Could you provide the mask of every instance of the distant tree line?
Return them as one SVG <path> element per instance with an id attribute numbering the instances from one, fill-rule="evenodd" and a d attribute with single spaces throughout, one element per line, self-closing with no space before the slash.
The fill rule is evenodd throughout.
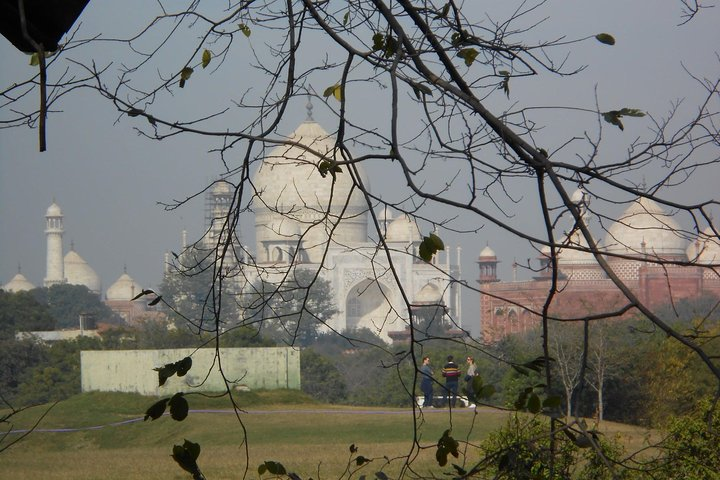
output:
<path id="1" fill-rule="evenodd" d="M 713 380 L 698 359 L 643 319 L 594 322 L 585 330 L 582 324 L 562 325 L 562 332 L 552 336 L 557 342 L 551 345 L 552 367 L 560 381 L 553 385 L 552 393 L 563 399 L 564 414 L 659 427 L 671 416 L 687 414 L 700 398 L 713 394 Z M 81 311 L 97 311 L 96 319 L 115 321 L 112 312 L 84 287 L 60 286 L 17 293 L 0 292 L 0 388 L 5 402 L 21 405 L 42 403 L 62 399 L 80 392 L 80 351 L 110 349 L 160 349 L 198 346 L 198 332 L 172 323 L 148 320 L 133 326 L 118 324 L 104 331 L 99 338 L 84 337 L 73 340 L 44 343 L 32 338 L 16 339 L 16 331 L 49 330 L 72 325 L 70 319 Z M 304 392 L 321 401 L 333 403 L 374 406 L 410 406 L 415 377 L 412 361 L 403 355 L 405 348 L 402 344 L 386 345 L 381 351 L 373 347 L 384 343 L 368 329 L 362 329 L 340 336 L 309 328 L 301 345 L 301 385 Z M 487 355 L 474 355 L 480 376 L 485 384 L 493 385 L 495 394 L 486 400 L 488 404 L 512 408 L 522 390 L 543 380 L 538 372 L 512 367 L 537 357 L 537 331 L 526 334 L 509 336 L 486 350 Z M 711 354 L 720 356 L 720 315 L 699 317 L 696 312 L 707 311 L 707 304 L 715 300 L 707 298 L 692 302 L 684 301 L 665 311 L 663 317 L 686 335 L 705 338 L 706 347 Z M 222 347 L 254 347 L 286 345 L 283 327 L 278 323 L 277 328 L 262 331 L 246 326 L 230 326 L 220 339 Z M 448 354 L 454 355 L 464 369 L 464 357 L 470 353 L 463 345 L 449 340 L 429 337 L 424 340 L 422 354 L 430 356 L 435 373 L 436 393 L 441 395 L 443 380 L 439 373 Z M 284 308 L 286 325 L 302 318 L 291 314 L 293 302 L 277 302 L 276 315 Z M 578 380 L 584 334 L 590 335 L 583 381 Z M 322 295 L 317 303 L 329 308 L 326 296 Z M 213 334 L 200 332 L 200 337 L 210 341 Z"/>

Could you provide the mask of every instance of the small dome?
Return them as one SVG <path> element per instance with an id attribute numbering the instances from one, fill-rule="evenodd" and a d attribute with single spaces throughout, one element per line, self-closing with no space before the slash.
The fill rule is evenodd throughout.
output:
<path id="1" fill-rule="evenodd" d="M 574 264 L 595 264 L 596 260 L 592 253 L 588 251 L 578 250 L 574 248 L 560 247 L 558 251 L 558 262 L 565 265 Z M 585 249 L 589 248 L 587 242 L 582 234 L 579 230 L 575 230 L 571 235 L 566 238 L 563 244 L 570 247 L 585 248 Z"/>
<path id="2" fill-rule="evenodd" d="M 439 288 L 435 285 L 431 283 L 427 283 L 415 296 L 415 302 L 417 303 L 438 304 L 443 302 L 442 293 Z"/>
<path id="3" fill-rule="evenodd" d="M 392 221 L 387 227 L 386 240 L 388 242 L 397 242 L 410 243 L 422 241 L 417 225 L 411 217 L 406 214 L 403 214 Z"/>
<path id="4" fill-rule="evenodd" d="M 48 207 L 48 208 L 46 212 L 46 217 L 50 217 L 63 216 L 62 211 L 60 207 L 54 202 Z"/>
<path id="5" fill-rule="evenodd" d="M 681 236 L 680 227 L 676 220 L 664 211 L 662 207 L 652 200 L 643 197 L 633 202 L 610 228 L 604 242 L 604 250 L 609 253 L 625 255 L 642 255 L 646 254 L 663 258 L 680 256 L 684 258 L 687 245 L 686 239 Z"/>
<path id="6" fill-rule="evenodd" d="M 82 257 L 73 250 L 71 250 L 64 256 L 64 270 L 67 283 L 75 285 L 84 285 L 91 291 L 98 294 L 101 292 L 101 282 L 99 277 L 96 273 Z"/>
<path id="7" fill-rule="evenodd" d="M 123 273 L 108 289 L 106 295 L 106 299 L 110 301 L 130 301 L 139 293 L 143 290 L 141 286 L 134 281 L 127 273 Z"/>
<path id="8" fill-rule="evenodd" d="M 686 251 L 688 259 L 699 264 L 720 264 L 720 241 L 713 231 L 711 227 L 708 226 L 698 237 L 696 241 L 690 243 Z"/>
<path id="9" fill-rule="evenodd" d="M 577 188 L 573 193 L 571 197 L 571 201 L 575 204 L 579 204 L 584 202 L 587 203 L 587 191 L 586 193 L 583 189 Z"/>
<path id="10" fill-rule="evenodd" d="M 35 288 L 35 286 L 27 280 L 27 279 L 22 273 L 18 272 L 8 283 L 3 286 L 3 290 L 8 292 L 15 293 L 23 291 L 27 291 L 31 290 Z"/>
<path id="11" fill-rule="evenodd" d="M 230 183 L 224 180 L 219 180 L 214 183 L 212 190 L 212 194 L 217 195 L 225 195 L 231 193 L 232 189 Z"/>
<path id="12" fill-rule="evenodd" d="M 480 258 L 487 257 L 496 257 L 496 253 L 488 246 L 484 247 L 481 251 L 479 255 Z"/>

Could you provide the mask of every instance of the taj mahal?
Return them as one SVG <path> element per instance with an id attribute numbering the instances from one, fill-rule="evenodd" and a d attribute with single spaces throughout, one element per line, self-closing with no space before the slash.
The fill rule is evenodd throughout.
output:
<path id="1" fill-rule="evenodd" d="M 425 233 L 407 213 L 374 206 L 356 185 L 370 191 L 370 180 L 361 165 L 345 166 L 331 176 L 317 167 L 328 159 L 340 160 L 334 137 L 312 118 L 312 109 L 308 106 L 308 117 L 287 137 L 289 142 L 276 147 L 265 156 L 251 178 L 253 193 L 251 209 L 254 214 L 254 249 L 243 247 L 242 262 L 250 266 L 256 278 L 271 282 L 279 281 L 293 269 L 312 269 L 330 284 L 337 314 L 325 325 L 327 329 L 341 332 L 350 329 L 367 328 L 386 340 L 406 330 L 412 320 L 414 307 L 440 306 L 455 328 L 462 328 L 460 277 L 460 247 L 447 247 L 427 262 L 420 258 L 418 252 Z M 85 285 L 90 291 L 102 296 L 102 282 L 95 272 L 72 247 L 63 254 L 63 212 L 54 200 L 46 212 L 46 272 L 43 287 L 64 283 Z M 205 236 L 195 245 L 218 246 L 227 230 L 224 224 L 236 190 L 227 180 L 217 180 L 206 194 Z M 128 302 L 143 289 L 125 272 L 106 290 L 104 301 L 129 322 L 134 314 Z M 33 289 L 34 285 L 19 272 L 2 289 L 12 292 Z M 166 254 L 166 275 L 172 259 Z M 228 268 L 239 268 L 237 262 L 228 264 Z M 185 236 L 182 247 L 187 248 Z"/>

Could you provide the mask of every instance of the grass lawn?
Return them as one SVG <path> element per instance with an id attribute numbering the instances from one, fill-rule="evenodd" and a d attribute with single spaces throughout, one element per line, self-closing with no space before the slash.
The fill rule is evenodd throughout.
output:
<path id="1" fill-rule="evenodd" d="M 0 478 L 57 480 L 102 479 L 190 479 L 190 475 L 182 471 L 170 457 L 173 446 L 187 439 L 200 444 L 202 449 L 198 463 L 208 479 L 242 478 L 244 466 L 249 464 L 250 478 L 258 478 L 257 467 L 266 460 L 278 461 L 305 479 L 311 477 L 317 480 L 341 477 L 350 459 L 349 445 L 354 444 L 359 448 L 357 454 L 373 460 L 360 471 L 371 479 L 381 467 L 389 476 L 398 472 L 403 462 L 399 458 L 408 454 L 412 446 L 413 426 L 411 409 L 386 409 L 328 406 L 310 402 L 297 404 L 297 395 L 280 392 L 244 394 L 239 400 L 246 411 L 239 416 L 248 434 L 247 453 L 243 441 L 243 427 L 232 412 L 192 412 L 184 422 L 177 422 L 166 416 L 154 421 L 136 421 L 156 399 L 126 394 L 85 394 L 76 396 L 53 407 L 39 425 L 38 429 L 79 429 L 75 431 L 49 432 L 38 430 L 0 454 Z M 508 414 L 496 411 L 453 410 L 452 417 L 448 410 L 438 409 L 420 413 L 417 434 L 421 448 L 413 465 L 424 474 L 443 476 L 450 469 L 438 467 L 434 460 L 436 440 L 450 427 L 456 439 L 476 443 L 505 423 Z M 188 396 L 191 410 L 227 410 L 227 400 Z M 39 407 L 12 417 L 13 429 L 29 428 L 48 407 Z M 629 443 L 641 445 L 644 431 L 633 427 L 608 424 L 609 432 L 623 434 Z M 3 447 L 14 435 L 3 440 Z M 462 465 L 463 456 L 454 461 Z"/>

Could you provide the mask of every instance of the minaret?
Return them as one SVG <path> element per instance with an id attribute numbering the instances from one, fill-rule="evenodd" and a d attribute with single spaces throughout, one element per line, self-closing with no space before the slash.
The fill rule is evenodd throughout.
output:
<path id="1" fill-rule="evenodd" d="M 46 276 L 44 280 L 44 286 L 47 287 L 54 285 L 65 283 L 64 270 L 62 237 L 64 232 L 63 227 L 63 215 L 59 206 L 53 201 L 46 213 L 46 227 L 45 231 L 47 248 L 46 253 Z"/>

